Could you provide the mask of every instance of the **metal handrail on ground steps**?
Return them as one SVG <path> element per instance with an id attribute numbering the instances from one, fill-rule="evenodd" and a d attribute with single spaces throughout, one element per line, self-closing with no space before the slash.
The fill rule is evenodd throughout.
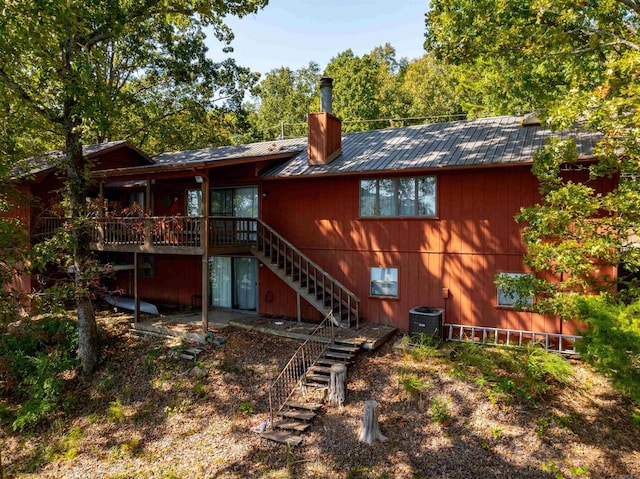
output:
<path id="1" fill-rule="evenodd" d="M 333 315 L 330 311 L 294 354 L 271 385 L 269 391 L 270 424 L 272 428 L 275 416 L 282 411 L 286 403 L 296 390 L 308 371 L 325 352 L 334 339 L 333 322 Z"/>
<path id="2" fill-rule="evenodd" d="M 257 238 L 256 245 L 252 247 L 253 254 L 262 260 L 270 269 L 284 280 L 313 306 L 325 316 L 328 312 L 333 312 L 336 325 L 347 327 L 359 328 L 359 298 L 347 288 L 300 251 L 281 235 L 261 220 L 257 220 Z"/>
<path id="3" fill-rule="evenodd" d="M 583 337 L 576 335 L 571 335 L 552 333 L 546 333 L 530 331 L 476 326 L 468 326 L 456 324 L 444 324 L 443 327 L 449 333 L 445 336 L 448 341 L 468 342 L 500 346 L 521 347 L 525 346 L 530 343 L 539 343 L 546 351 L 566 354 L 577 354 L 575 347 L 575 343 Z"/>

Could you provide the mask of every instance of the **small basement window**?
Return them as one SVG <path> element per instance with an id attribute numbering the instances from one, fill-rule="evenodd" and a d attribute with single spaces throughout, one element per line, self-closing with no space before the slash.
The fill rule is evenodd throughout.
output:
<path id="1" fill-rule="evenodd" d="M 497 291 L 497 305 L 502 306 L 513 307 L 518 302 L 528 304 L 532 304 L 532 298 L 520 296 L 517 291 L 507 291 L 503 289 L 498 286 Z M 527 277 L 531 275 L 524 273 L 498 273 L 500 277 L 512 278 Z"/>
<path id="2" fill-rule="evenodd" d="M 370 292 L 371 296 L 386 297 L 398 297 L 398 268 L 389 268 L 371 267 L 370 286 Z"/>

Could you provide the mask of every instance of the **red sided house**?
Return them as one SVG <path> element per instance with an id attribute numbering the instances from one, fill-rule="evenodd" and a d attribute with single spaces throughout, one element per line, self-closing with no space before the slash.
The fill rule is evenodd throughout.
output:
<path id="1" fill-rule="evenodd" d="M 102 195 L 110 204 L 96 213 L 93 246 L 98 257 L 119 269 L 115 286 L 129 294 L 154 303 L 202 307 L 203 328 L 207 328 L 208 311 L 213 308 L 254 312 L 264 316 L 299 318 L 315 321 L 331 311 L 343 326 L 356 327 L 364 321 L 409 329 L 410 310 L 418 306 L 442 308 L 446 324 L 487 327 L 573 335 L 573 327 L 554 318 L 513 310 L 513 300 L 497 290 L 493 280 L 497 273 L 525 274 L 520 229 L 513 217 L 523 207 L 539 200 L 537 182 L 531 172 L 532 154 L 555 134 L 540 125 L 523 126 L 519 117 L 502 117 L 424 125 L 341 135 L 339 120 L 327 112 L 310 115 L 308 138 L 169 153 L 150 159 L 124 142 L 86 148 L 86 152 L 94 161 L 95 196 Z M 37 170 L 29 189 L 44 205 L 60 186 L 53 169 Z M 50 235 L 62 220 L 54 217 L 36 217 L 32 210 L 31 227 L 34 235 Z M 589 159 L 598 138 L 583 132 L 573 134 L 582 158 Z M 131 206 L 139 205 L 146 213 L 138 214 Z"/>

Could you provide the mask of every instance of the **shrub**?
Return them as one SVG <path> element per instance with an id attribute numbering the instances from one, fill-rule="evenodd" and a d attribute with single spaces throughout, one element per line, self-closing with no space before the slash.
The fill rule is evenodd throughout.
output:
<path id="1" fill-rule="evenodd" d="M 420 399 L 423 390 L 429 386 L 429 382 L 422 380 L 415 375 L 411 374 L 403 374 L 400 379 L 405 392 L 409 398 L 416 399 Z"/>
<path id="2" fill-rule="evenodd" d="M 449 410 L 446 400 L 439 398 L 434 398 L 431 404 L 430 409 L 431 416 L 432 420 L 436 422 L 442 426 L 445 426 L 449 424 L 451 420 L 451 416 Z"/>
<path id="3" fill-rule="evenodd" d="M 74 322 L 66 318 L 49 316 L 44 318 L 25 322 L 22 327 L 0 336 L 0 371 L 6 378 L 3 388 L 19 405 L 13 425 L 14 430 L 23 430 L 35 426 L 52 415 L 60 405 L 64 383 L 62 373 L 77 366 L 77 329 Z"/>
<path id="4" fill-rule="evenodd" d="M 552 378 L 563 384 L 567 384 L 573 374 L 572 366 L 565 358 L 558 354 L 549 352 L 543 349 L 538 345 L 532 343 L 527 348 L 527 358 L 525 370 L 527 375 L 534 380 L 543 380 Z"/>
<path id="5" fill-rule="evenodd" d="M 583 359 L 594 366 L 598 371 L 608 376 L 616 389 L 640 402 L 640 301 L 627 305 L 616 304 L 609 296 L 603 294 L 599 296 L 584 297 L 577 300 L 577 305 L 580 319 L 587 325 L 582 334 L 583 338 L 576 346 Z"/>

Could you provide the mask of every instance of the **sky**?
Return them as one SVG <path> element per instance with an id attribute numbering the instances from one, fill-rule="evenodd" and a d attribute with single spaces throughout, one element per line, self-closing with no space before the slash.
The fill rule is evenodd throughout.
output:
<path id="1" fill-rule="evenodd" d="M 359 56 L 368 53 L 377 46 L 389 43 L 396 49 L 396 58 L 407 57 L 411 59 L 422 56 L 425 29 L 424 16 L 428 7 L 428 0 L 269 0 L 269 5 L 257 13 L 238 19 L 230 16 L 226 22 L 234 31 L 235 39 L 231 45 L 234 49 L 234 53 L 222 54 L 222 45 L 214 39 L 209 42 L 210 55 L 216 62 L 228 57 L 234 57 L 238 64 L 263 74 L 283 66 L 296 70 L 306 65 L 311 61 L 318 63 L 322 71 L 333 56 L 350 48 Z"/>

